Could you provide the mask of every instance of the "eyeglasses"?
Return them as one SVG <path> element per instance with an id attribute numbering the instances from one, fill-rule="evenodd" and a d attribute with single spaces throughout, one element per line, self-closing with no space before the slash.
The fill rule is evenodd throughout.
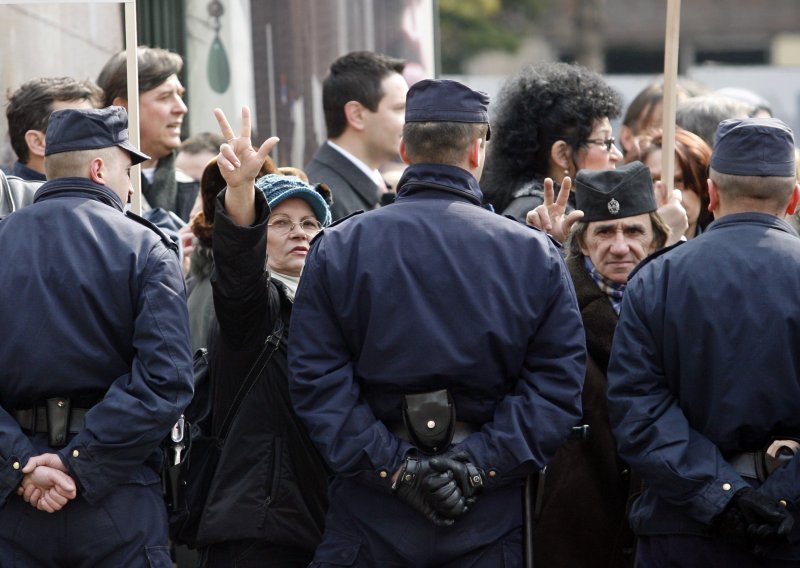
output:
<path id="1" fill-rule="evenodd" d="M 319 222 L 314 219 L 305 219 L 297 223 L 293 222 L 289 219 L 284 217 L 273 219 L 267 226 L 278 234 L 281 235 L 287 235 L 293 231 L 296 226 L 299 226 L 307 235 L 312 236 L 317 234 L 322 228 Z"/>
<path id="2" fill-rule="evenodd" d="M 614 137 L 612 137 L 605 139 L 590 139 L 586 140 L 586 144 L 594 144 L 606 147 L 606 151 L 610 152 L 613 146 L 615 145 L 616 141 Z"/>

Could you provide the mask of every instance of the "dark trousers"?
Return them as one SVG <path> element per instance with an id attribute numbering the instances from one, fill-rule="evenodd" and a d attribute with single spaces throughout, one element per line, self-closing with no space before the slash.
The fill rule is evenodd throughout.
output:
<path id="1" fill-rule="evenodd" d="M 212 545 L 201 550 L 199 566 L 203 568 L 306 568 L 313 558 L 313 550 L 275 545 L 257 540 L 238 540 Z"/>
<path id="2" fill-rule="evenodd" d="M 783 560 L 759 558 L 742 549 L 716 538 L 688 535 L 661 535 L 657 536 L 640 536 L 638 542 L 636 568 L 786 568 L 800 566 L 800 560 Z"/>
<path id="3" fill-rule="evenodd" d="M 89 504 L 79 495 L 61 510 L 52 514 L 36 510 L 15 493 L 10 496 L 6 505 L 0 512 L 0 565 L 4 568 L 50 568 L 54 567 L 83 568 L 114 567 L 139 568 L 173 568 L 169 553 L 165 505 L 162 497 L 160 484 L 146 485 L 125 485 L 115 488 L 110 494 L 94 505 Z"/>
<path id="4" fill-rule="evenodd" d="M 370 487 L 349 478 L 336 477 L 329 490 L 330 504 L 323 541 L 317 549 L 312 567 L 323 568 L 338 566 L 351 566 L 361 568 L 392 568 L 396 567 L 435 568 L 497 568 L 522 566 L 522 482 L 512 487 L 501 488 L 479 496 L 477 503 L 451 527 L 437 527 L 391 493 Z"/>

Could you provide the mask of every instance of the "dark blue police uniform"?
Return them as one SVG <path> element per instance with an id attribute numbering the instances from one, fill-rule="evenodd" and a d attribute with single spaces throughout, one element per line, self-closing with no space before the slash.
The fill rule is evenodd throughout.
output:
<path id="1" fill-rule="evenodd" d="M 297 294 L 291 323 L 290 382 L 293 402 L 317 446 L 334 470 L 325 535 L 312 565 L 402 566 L 521 566 L 522 489 L 524 477 L 544 466 L 581 417 L 580 394 L 585 368 L 584 334 L 572 283 L 558 250 L 544 234 L 481 208 L 481 194 L 476 179 L 464 169 L 447 165 L 419 164 L 408 167 L 400 182 L 397 201 L 390 206 L 348 218 L 326 229 L 312 244 Z M 457 419 L 474 425 L 476 430 L 454 447 L 468 452 L 473 462 L 485 472 L 486 485 L 475 506 L 449 527 L 436 527 L 391 493 L 392 477 L 411 446 L 389 429 L 400 421 L 403 394 L 447 388 L 455 401 Z"/>
<path id="2" fill-rule="evenodd" d="M 184 282 L 174 246 L 154 229 L 123 214 L 123 204 L 113 190 L 84 178 L 63 178 L 45 183 L 37 192 L 34 203 L 0 222 L 0 318 L 7 333 L 0 344 L 0 539 L 0 566 L 170 566 L 165 509 L 160 486 L 161 455 L 158 448 L 192 395 L 192 369 Z M 44 453 L 58 453 L 78 487 L 77 497 L 52 515 L 34 508 L 15 493 L 23 477 L 21 470 L 31 457 Z M 74 417 L 64 447 L 51 447 L 41 408 L 51 396 L 69 400 L 73 409 L 87 409 L 82 423 Z M 19 416 L 30 418 L 35 407 L 40 416 L 23 425 Z"/>
<path id="3" fill-rule="evenodd" d="M 800 287 L 800 239 L 787 223 L 771 215 L 753 212 L 728 215 L 711 224 L 705 234 L 645 263 L 628 282 L 614 342 L 608 375 L 610 415 L 623 458 L 646 479 L 645 490 L 633 505 L 630 521 L 638 535 L 710 535 L 710 522 L 722 512 L 737 490 L 759 484 L 754 480 L 745 480 L 728 461 L 737 453 L 761 450 L 775 437 L 800 435 L 800 307 L 793 296 Z M 795 458 L 790 465 L 768 477 L 761 490 L 776 500 L 785 499 L 794 513 L 800 504 L 800 462 Z M 726 565 L 722 555 L 733 554 L 734 566 L 747 566 L 749 555 L 710 540 L 715 563 L 694 565 Z M 785 544 L 769 549 L 768 558 L 800 560 L 800 546 Z M 796 544 L 800 538 L 800 526 L 796 523 L 790 539 Z"/>

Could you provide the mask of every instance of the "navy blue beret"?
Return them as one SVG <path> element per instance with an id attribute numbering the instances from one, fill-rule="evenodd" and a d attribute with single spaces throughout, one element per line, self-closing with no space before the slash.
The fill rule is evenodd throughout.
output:
<path id="1" fill-rule="evenodd" d="M 54 111 L 50 116 L 46 133 L 45 156 L 67 152 L 107 148 L 116 145 L 128 151 L 133 165 L 149 160 L 149 156 L 141 152 L 128 141 L 128 119 L 126 110 L 118 105 L 101 109 L 66 109 Z"/>
<path id="2" fill-rule="evenodd" d="M 581 220 L 587 222 L 605 220 L 614 220 L 656 211 L 657 207 L 651 175 L 649 168 L 639 161 L 635 161 L 615 169 L 598 171 L 583 169 L 578 172 L 575 181 L 576 203 L 578 209 L 584 212 L 584 216 Z"/>
<path id="3" fill-rule="evenodd" d="M 489 97 L 486 93 L 473 90 L 458 82 L 450 80 L 433 80 L 427 79 L 415 83 L 408 91 L 406 102 L 405 122 L 446 122 L 489 123 L 488 111 Z"/>
<path id="4" fill-rule="evenodd" d="M 710 167 L 715 171 L 726 174 L 744 176 L 779 177 L 796 177 L 796 162 L 792 129 L 780 120 L 773 118 L 726 119 L 720 123 L 716 132 Z"/>

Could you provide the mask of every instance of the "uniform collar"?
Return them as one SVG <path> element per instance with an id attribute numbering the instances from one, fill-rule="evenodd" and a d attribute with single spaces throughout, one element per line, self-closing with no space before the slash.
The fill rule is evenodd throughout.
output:
<path id="1" fill-rule="evenodd" d="M 98 201 L 115 208 L 122 212 L 124 209 L 122 202 L 117 194 L 107 187 L 96 183 L 86 178 L 78 177 L 67 177 L 45 182 L 36 192 L 34 198 L 34 203 L 52 198 L 63 197 L 81 197 Z"/>
<path id="2" fill-rule="evenodd" d="M 440 164 L 420 163 L 407 167 L 398 183 L 397 199 L 400 200 L 420 191 L 437 190 L 460 196 L 477 205 L 481 204 L 483 197 L 478 182 L 473 175 L 460 167 Z"/>
<path id="3" fill-rule="evenodd" d="M 752 212 L 744 212 L 730 214 L 712 222 L 705 230 L 706 233 L 726 227 L 733 224 L 744 223 L 761 225 L 777 229 L 798 236 L 797 231 L 786 221 L 768 213 Z"/>

